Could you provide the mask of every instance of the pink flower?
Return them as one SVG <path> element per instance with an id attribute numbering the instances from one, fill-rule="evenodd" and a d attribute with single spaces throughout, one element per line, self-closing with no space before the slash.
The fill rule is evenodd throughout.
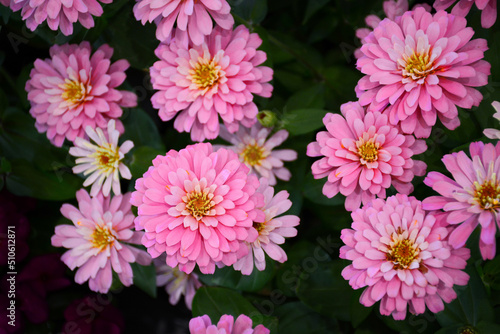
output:
<path id="1" fill-rule="evenodd" d="M 481 18 L 481 24 L 483 28 L 489 28 L 495 23 L 497 16 L 497 0 L 460 0 L 457 5 L 455 5 L 451 13 L 458 16 L 465 17 L 469 12 L 471 8 L 473 3 L 475 3 L 478 9 L 482 11 Z M 443 10 L 449 7 L 458 0 L 435 0 L 433 5 L 436 10 Z"/>
<path id="2" fill-rule="evenodd" d="M 75 138 L 75 146 L 70 148 L 69 153 L 74 156 L 80 157 L 76 159 L 76 166 L 72 168 L 74 173 L 83 173 L 84 176 L 91 174 L 86 179 L 83 185 L 84 187 L 92 184 L 90 196 L 96 196 L 101 189 L 104 196 L 108 196 L 112 188 L 115 195 L 121 194 L 119 175 L 126 179 L 131 179 L 132 176 L 129 169 L 122 161 L 125 155 L 134 146 L 132 141 L 128 140 L 118 147 L 119 131 L 115 129 L 115 120 L 113 119 L 108 122 L 106 135 L 101 128 L 92 129 L 89 125 L 85 130 L 88 137 L 95 142 L 95 145 L 80 137 Z"/>
<path id="3" fill-rule="evenodd" d="M 237 131 L 240 123 L 247 128 L 255 123 L 258 110 L 253 100 L 253 93 L 268 98 L 272 91 L 272 86 L 268 83 L 272 78 L 273 71 L 268 67 L 260 66 L 266 59 L 266 53 L 255 50 L 262 42 L 256 33 L 251 34 L 245 26 L 241 25 L 233 31 L 225 31 L 217 27 L 201 46 L 191 45 L 187 47 L 176 38 L 169 45 L 161 44 L 154 52 L 161 59 L 152 66 L 150 71 L 153 88 L 159 90 L 152 97 L 153 108 L 159 109 L 159 116 L 164 121 L 168 121 L 181 112 L 174 122 L 174 127 L 180 132 L 191 132 L 192 141 L 200 141 L 217 138 L 219 131 L 219 114 L 231 134 Z"/>
<path id="4" fill-rule="evenodd" d="M 494 259 L 496 252 L 496 225 L 500 225 L 498 214 L 500 210 L 500 179 L 496 176 L 500 174 L 500 142 L 495 145 L 478 142 L 469 144 L 470 158 L 462 151 L 444 156 L 442 160 L 448 171 L 452 174 L 453 180 L 438 172 L 430 172 L 423 182 L 442 196 L 432 196 L 423 201 L 423 207 L 427 210 L 436 210 L 443 209 L 446 213 L 446 221 L 453 225 L 459 224 L 450 235 L 449 242 L 455 249 L 464 246 L 471 233 L 480 224 L 481 230 L 479 245 L 483 259 Z"/>
<path id="5" fill-rule="evenodd" d="M 245 163 L 256 175 L 267 179 L 270 185 L 276 185 L 276 178 L 287 181 L 290 179 L 291 175 L 290 171 L 284 167 L 283 161 L 292 161 L 297 159 L 297 152 L 290 149 L 273 150 L 273 148 L 283 143 L 288 137 L 288 131 L 284 130 L 280 130 L 267 139 L 267 136 L 271 133 L 271 129 L 264 127 L 257 122 L 250 129 L 241 127 L 232 135 L 223 124 L 220 130 L 220 137 L 233 144 L 233 146 L 222 146 L 234 151 L 239 157 L 241 162 Z"/>
<path id="6" fill-rule="evenodd" d="M 255 207 L 261 207 L 263 199 L 261 194 L 255 193 L 260 183 L 255 175 L 248 175 L 249 169 L 239 161 L 237 156 L 234 152 L 222 148 L 214 152 L 210 143 L 201 143 L 194 145 L 190 145 L 179 151 L 171 150 L 164 156 L 157 156 L 153 161 L 153 165 L 136 183 L 136 190 L 131 197 L 131 203 L 138 207 L 138 216 L 135 221 L 137 230 L 146 230 L 142 242 L 154 258 L 166 252 L 166 264 L 173 268 L 177 267 L 189 275 L 197 263 L 202 273 L 210 274 L 215 271 L 215 264 L 231 266 L 248 251 L 245 242 L 254 242 L 258 235 L 253 222 L 264 222 L 264 213 Z"/>
<path id="7" fill-rule="evenodd" d="M 489 138 L 499 140 L 500 138 L 500 130 L 490 128 L 483 130 L 484 135 Z M 496 112 L 493 116 L 496 119 L 500 121 L 500 102 L 496 101 L 492 102 L 492 106 L 493 106 Z"/>
<path id="8" fill-rule="evenodd" d="M 51 240 L 53 246 L 70 249 L 62 255 L 61 260 L 72 270 L 79 266 L 74 279 L 77 283 L 82 284 L 88 280 L 90 289 L 97 292 L 104 293 L 108 292 L 112 282 L 112 271 L 116 272 L 123 285 L 130 286 L 133 282 L 133 274 L 130 263 L 136 262 L 142 265 L 149 265 L 152 259 L 146 252 L 132 246 L 129 244 L 138 244 L 143 233 L 131 231 L 134 218 L 129 201 L 131 193 L 116 196 L 111 199 L 100 194 L 92 199 L 85 190 L 81 189 L 75 194 L 79 205 L 79 209 L 69 204 L 63 204 L 61 211 L 62 215 L 71 220 L 74 225 L 57 225 Z"/>
<path id="9" fill-rule="evenodd" d="M 428 138 L 437 116 L 447 128 L 454 129 L 460 124 L 457 107 L 468 108 L 479 105 L 482 98 L 481 93 L 473 87 L 486 86 L 491 65 L 482 59 L 484 53 L 487 49 L 486 40 L 482 39 L 471 40 L 473 33 L 472 28 L 466 27 L 466 19 L 441 11 L 433 15 L 422 8 L 418 8 L 392 20 L 384 19 L 366 39 L 361 49 L 364 55 L 358 59 L 357 66 L 365 75 L 358 83 L 356 89 L 361 105 L 368 106 L 371 111 L 382 111 L 388 115 L 391 124 L 398 124 L 404 133 L 413 134 L 418 138 Z"/>
<path id="10" fill-rule="evenodd" d="M 88 126 L 95 129 L 97 127 L 106 128 L 109 119 L 118 119 L 122 114 L 122 107 L 134 107 L 137 103 L 137 96 L 133 93 L 114 89 L 124 82 L 126 76 L 124 72 L 130 65 L 124 58 L 111 64 L 110 59 L 113 53 L 112 48 L 107 45 L 102 45 L 92 56 L 90 44 L 83 41 L 80 45 L 73 44 L 55 45 L 50 48 L 51 58 L 45 60 L 37 59 L 26 85 L 26 89 L 31 106 L 30 112 L 32 116 L 36 118 L 36 126 L 39 132 L 47 132 L 47 136 L 53 144 L 60 147 L 63 143 L 65 138 L 73 142 L 76 138 L 85 136 L 84 129 Z M 117 120 L 116 127 L 123 134 L 123 124 Z"/>
<path id="11" fill-rule="evenodd" d="M 354 261 L 342 271 L 342 275 L 355 290 L 367 286 L 360 298 L 361 304 L 368 307 L 380 300 L 380 314 L 391 315 L 397 320 L 404 320 L 408 306 L 412 314 L 424 314 L 426 306 L 431 312 L 436 313 L 444 309 L 443 301 L 448 303 L 457 297 L 452 285 L 466 285 L 470 276 L 461 270 L 466 267 L 466 262 L 470 255 L 469 249 L 463 248 L 454 250 L 447 242 L 448 230 L 441 223 L 436 221 L 436 217 L 422 209 L 420 201 L 402 194 L 398 194 L 385 200 L 377 199 L 350 214 L 353 220 L 352 229 L 343 229 L 340 237 L 346 245 L 340 248 L 340 258 Z"/>
<path id="12" fill-rule="evenodd" d="M 28 28 L 33 31 L 46 20 L 50 29 L 55 31 L 59 28 L 64 35 L 68 36 L 73 34 L 73 23 L 78 22 L 87 29 L 93 28 L 94 24 L 93 15 L 98 17 L 103 14 L 103 10 L 99 2 L 109 4 L 114 0 L 81 0 L 77 1 L 53 0 L 40 0 L 36 1 L 28 0 L 2 0 L 1 3 L 11 8 L 14 12 L 20 10 L 22 18 L 25 21 Z"/>
<path id="13" fill-rule="evenodd" d="M 233 265 L 235 269 L 240 271 L 245 275 L 249 275 L 253 272 L 254 264 L 259 271 L 263 271 L 266 267 L 265 254 L 274 260 L 282 263 L 287 260 L 287 256 L 283 249 L 279 245 L 285 243 L 285 237 L 293 237 L 297 235 L 297 231 L 294 227 L 299 225 L 300 218 L 294 215 L 288 215 L 277 217 L 288 210 L 292 206 L 292 202 L 288 199 L 289 195 L 288 191 L 282 190 L 274 196 L 274 188 L 269 186 L 265 178 L 261 178 L 259 187 L 256 191 L 264 195 L 264 206 L 260 208 L 265 214 L 265 222 L 261 223 L 253 223 L 259 235 L 256 240 L 248 245 L 249 249 L 248 254 L 240 259 Z"/>
<path id="14" fill-rule="evenodd" d="M 208 333 L 213 334 L 269 334 L 271 331 L 262 325 L 259 325 L 252 329 L 252 319 L 243 314 L 238 316 L 235 323 L 232 315 L 223 315 L 220 319 L 217 325 L 213 325 L 208 315 L 205 315 L 191 319 L 189 325 L 190 334 L 204 334 Z"/>
<path id="15" fill-rule="evenodd" d="M 181 295 L 184 295 L 185 303 L 188 309 L 192 310 L 192 302 L 197 289 L 199 289 L 202 285 L 198 278 L 198 276 L 194 273 L 187 274 L 179 270 L 177 267 L 173 268 L 166 264 L 166 257 L 163 255 L 154 260 L 156 268 L 156 286 L 165 286 L 165 290 L 169 296 L 169 300 L 170 304 L 175 305 L 179 302 Z"/>
<path id="16" fill-rule="evenodd" d="M 191 42 L 196 45 L 202 44 L 205 36 L 210 35 L 213 30 L 212 17 L 215 21 L 222 29 L 230 30 L 233 26 L 234 20 L 230 12 L 231 9 L 226 0 L 165 0 L 161 1 L 147 0 L 136 0 L 137 2 L 134 7 L 134 12 L 135 18 L 144 24 L 148 21 L 157 23 L 156 37 L 163 42 L 170 40 L 175 22 L 178 30 L 174 33 L 176 38 L 181 37 L 186 43 L 188 36 Z"/>
<path id="17" fill-rule="evenodd" d="M 425 174 L 426 163 L 411 159 L 413 155 L 421 153 L 427 149 L 424 140 L 416 140 L 412 135 L 404 135 L 394 126 L 389 123 L 388 116 L 379 112 L 367 112 L 356 102 L 350 102 L 341 106 L 342 115 L 328 113 L 323 120 L 328 131 L 322 131 L 317 134 L 317 141 L 309 144 L 307 148 L 307 155 L 313 157 L 323 157 L 312 165 L 313 177 L 317 179 L 329 176 L 323 188 L 323 194 L 329 198 L 333 197 L 339 192 L 346 197 L 345 208 L 350 211 L 354 210 L 359 207 L 361 203 L 366 204 L 377 196 L 382 198 L 386 197 L 386 189 L 393 185 L 399 193 L 409 194 L 413 191 L 412 180 L 415 175 L 420 176 Z"/>

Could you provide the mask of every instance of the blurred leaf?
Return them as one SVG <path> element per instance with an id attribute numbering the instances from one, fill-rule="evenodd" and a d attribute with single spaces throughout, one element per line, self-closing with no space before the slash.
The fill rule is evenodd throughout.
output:
<path id="1" fill-rule="evenodd" d="M 306 134 L 304 133 L 312 132 L 324 126 L 322 120 L 328 111 L 321 109 L 296 109 L 294 110 L 286 111 L 282 119 L 284 128 L 286 129 L 293 135 Z"/>
<path id="2" fill-rule="evenodd" d="M 274 275 L 275 271 L 275 262 L 266 256 L 266 270 L 260 271 L 254 268 L 251 275 L 244 275 L 230 267 L 217 268 L 214 274 L 206 275 L 200 274 L 200 280 L 207 285 L 212 285 L 230 288 L 243 291 L 252 292 L 256 292 L 262 289 L 271 279 Z"/>
<path id="3" fill-rule="evenodd" d="M 135 285 L 146 293 L 153 298 L 156 298 L 157 293 L 156 280 L 156 270 L 154 264 L 152 264 L 149 266 L 143 266 L 136 263 L 130 263 L 134 274 L 133 279 Z"/>
<path id="4" fill-rule="evenodd" d="M 163 155 L 166 153 L 162 150 L 160 150 L 150 147 L 146 146 L 142 146 L 134 149 L 129 167 L 134 179 L 135 178 L 139 178 L 143 176 L 143 175 L 148 169 L 152 164 L 152 160 L 159 155 Z"/>
<path id="5" fill-rule="evenodd" d="M 496 290 L 500 290 L 500 257 L 497 257 L 492 260 L 485 263 L 483 270 L 483 279 L 485 283 L 489 285 L 492 289 Z"/>
<path id="6" fill-rule="evenodd" d="M 278 330 L 279 333 L 294 334 L 301 334 L 305 333 L 312 334 L 326 334 L 336 332 L 338 331 L 338 325 L 335 319 L 326 319 L 300 302 L 292 302 L 280 306 L 276 309 L 275 314 L 280 319 Z"/>
<path id="7" fill-rule="evenodd" d="M 194 317 L 207 314 L 211 319 L 213 323 L 217 323 L 222 315 L 227 314 L 232 315 L 236 319 L 239 315 L 244 314 L 248 316 L 252 319 L 254 328 L 257 324 L 262 324 L 274 333 L 277 328 L 277 319 L 273 317 L 263 316 L 252 304 L 236 291 L 224 288 L 214 287 L 201 287 L 196 293 L 193 300 L 192 311 Z"/>
<path id="8" fill-rule="evenodd" d="M 126 130 L 122 137 L 122 141 L 131 140 L 134 142 L 134 146 L 138 147 L 142 146 L 146 146 L 165 152 L 165 147 L 161 140 L 157 127 L 149 115 L 141 109 L 137 108 L 129 110 L 122 120 Z"/>
<path id="9" fill-rule="evenodd" d="M 310 200 L 315 203 L 323 205 L 334 206 L 343 205 L 345 201 L 345 197 L 340 194 L 340 193 L 335 196 L 331 198 L 326 197 L 322 192 L 322 188 L 327 180 L 327 177 L 320 179 L 314 179 L 312 173 L 308 173 L 305 178 L 303 191 L 304 197 Z"/>
<path id="10" fill-rule="evenodd" d="M 66 200 L 75 197 L 76 191 L 82 187 L 82 179 L 69 172 L 62 172 L 57 174 L 53 172 L 43 171 L 24 160 L 12 160 L 12 171 L 6 176 L 6 186 L 9 191 L 18 196 L 27 196 L 47 200 Z"/>
<path id="11" fill-rule="evenodd" d="M 231 0 L 227 2 L 229 2 L 231 9 L 232 14 L 246 21 L 252 25 L 258 25 L 265 17 L 267 13 L 267 0 Z"/>
<path id="12" fill-rule="evenodd" d="M 324 96 L 325 90 L 323 84 L 317 84 L 293 94 L 288 100 L 285 106 L 286 110 L 303 109 L 311 108 L 312 109 L 321 109 L 325 106 Z"/>
<path id="13" fill-rule="evenodd" d="M 362 289 L 358 289 L 353 292 L 351 299 L 350 310 L 351 316 L 351 320 L 353 327 L 357 328 L 370 314 L 373 308 L 374 307 L 367 307 L 361 304 L 359 300 L 361 295 L 363 291 Z"/>
<path id="14" fill-rule="evenodd" d="M 327 4 L 331 0 L 309 0 L 307 6 L 306 10 L 302 24 L 306 24 L 307 22 L 311 17 L 313 15 Z"/>
<path id="15" fill-rule="evenodd" d="M 346 301 L 352 301 L 353 290 L 349 286 L 348 282 L 342 278 L 341 273 L 345 265 L 339 260 L 328 263 L 319 263 L 317 269 L 313 272 L 301 278 L 297 289 L 297 295 L 301 301 L 312 309 L 321 314 L 331 318 L 335 318 L 344 321 L 351 321 L 350 307 L 346 307 Z"/>

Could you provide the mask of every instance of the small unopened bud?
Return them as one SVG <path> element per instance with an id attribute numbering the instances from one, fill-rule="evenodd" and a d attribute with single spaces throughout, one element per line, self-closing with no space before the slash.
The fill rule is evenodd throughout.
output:
<path id="1" fill-rule="evenodd" d="M 263 110 L 258 113 L 257 118 L 260 123 L 265 127 L 273 127 L 276 123 L 278 119 L 275 113 L 269 110 Z"/>

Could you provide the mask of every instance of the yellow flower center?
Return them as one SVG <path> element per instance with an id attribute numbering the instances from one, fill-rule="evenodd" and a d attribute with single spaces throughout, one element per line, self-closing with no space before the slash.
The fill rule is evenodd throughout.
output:
<path id="1" fill-rule="evenodd" d="M 204 90 L 208 90 L 217 84 L 219 80 L 220 75 L 220 68 L 214 60 L 209 61 L 200 57 L 199 61 L 192 70 L 189 71 L 191 78 L 192 82 L 196 84 L 198 88 Z"/>
<path id="2" fill-rule="evenodd" d="M 402 63 L 405 64 L 403 67 L 402 73 L 404 77 L 408 77 L 414 80 L 418 80 L 426 77 L 431 74 L 435 73 L 437 71 L 433 67 L 433 61 L 430 61 L 430 57 L 429 52 L 424 52 L 421 54 L 414 52 L 409 58 L 405 53 L 403 56 Z"/>
<path id="3" fill-rule="evenodd" d="M 100 249 L 101 251 L 108 246 L 112 247 L 115 240 L 115 237 L 109 227 L 105 225 L 106 226 L 96 226 L 94 231 L 91 236 L 93 246 Z"/>
<path id="4" fill-rule="evenodd" d="M 377 161 L 378 157 L 378 144 L 374 144 L 373 142 L 366 142 L 359 146 L 358 149 L 358 154 L 363 164 L 372 162 Z"/>
<path id="5" fill-rule="evenodd" d="M 252 166 L 256 165 L 260 165 L 264 157 L 264 148 L 261 147 L 256 144 L 250 144 L 245 147 L 245 148 L 240 154 L 240 155 L 244 162 Z"/>
<path id="6" fill-rule="evenodd" d="M 394 264 L 394 269 L 407 269 L 411 264 L 419 255 L 419 250 L 417 246 L 411 241 L 407 239 L 396 241 L 394 245 L 390 246 L 388 251 L 386 254 L 386 259 Z"/>
<path id="7" fill-rule="evenodd" d="M 63 90 L 61 95 L 63 99 L 73 105 L 77 105 L 81 103 L 85 99 L 87 95 L 87 90 L 85 84 L 76 80 L 65 79 L 65 83 L 58 86 Z"/>
<path id="8" fill-rule="evenodd" d="M 259 236 L 264 229 L 265 229 L 266 225 L 265 221 L 264 223 L 254 222 L 253 225 L 254 229 L 255 228 L 259 234 Z"/>
<path id="9" fill-rule="evenodd" d="M 97 165 L 97 168 L 105 172 L 111 172 L 118 167 L 119 163 L 121 159 L 120 157 L 118 148 L 113 148 L 110 143 L 105 146 L 99 146 L 97 150 L 91 155 L 95 160 L 94 164 Z"/>
<path id="10" fill-rule="evenodd" d="M 474 183 L 475 189 L 473 193 L 474 199 L 479 205 L 482 209 L 486 210 L 495 211 L 500 208 L 500 185 L 496 179 L 496 175 L 494 172 L 490 180 L 486 180 L 481 186 L 476 180 Z"/>
<path id="11" fill-rule="evenodd" d="M 199 221 L 206 215 L 210 213 L 210 211 L 214 208 L 215 204 L 212 200 L 213 194 L 209 193 L 197 192 L 192 193 L 188 194 L 185 201 L 186 205 L 186 210 L 195 218 Z"/>

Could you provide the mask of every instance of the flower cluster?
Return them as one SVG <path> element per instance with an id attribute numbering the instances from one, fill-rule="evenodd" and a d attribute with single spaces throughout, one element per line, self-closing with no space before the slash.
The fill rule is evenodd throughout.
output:
<path id="1" fill-rule="evenodd" d="M 189 326 L 190 334 L 203 334 L 207 333 L 216 334 L 269 334 L 271 331 L 262 325 L 259 325 L 252 329 L 252 321 L 248 316 L 241 314 L 234 322 L 234 317 L 230 315 L 223 315 L 220 319 L 217 325 L 212 324 L 210 318 L 206 315 L 191 319 Z"/>

